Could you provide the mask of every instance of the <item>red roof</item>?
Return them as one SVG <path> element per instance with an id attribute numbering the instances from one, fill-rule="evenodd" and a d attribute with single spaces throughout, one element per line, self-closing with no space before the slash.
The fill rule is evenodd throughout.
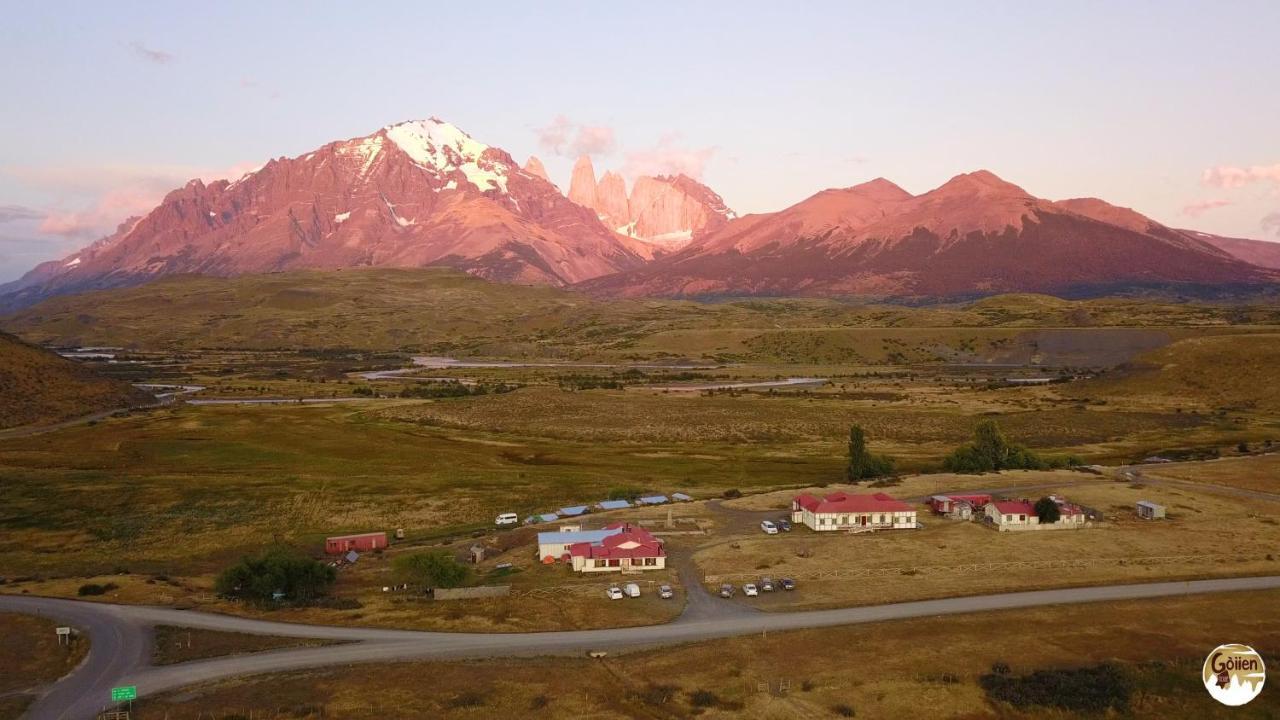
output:
<path id="1" fill-rule="evenodd" d="M 589 542 L 575 543 L 568 548 L 570 556 L 594 559 L 611 559 L 659 557 L 665 556 L 665 551 L 661 542 L 646 530 L 634 526 L 624 525 L 624 531 L 607 537 L 595 544 Z"/>
<path id="2" fill-rule="evenodd" d="M 998 501 L 993 503 L 997 510 L 1002 514 L 1024 514 L 1030 516 L 1036 516 L 1034 505 L 1030 502 L 1026 500 L 1019 500 L 1017 501 Z"/>
<path id="3" fill-rule="evenodd" d="M 848 513 L 893 512 L 909 511 L 913 509 L 911 505 L 897 500 L 884 493 L 877 493 L 868 495 L 838 492 L 828 495 L 822 499 L 806 494 L 799 495 L 795 500 L 798 506 L 814 513 Z"/>

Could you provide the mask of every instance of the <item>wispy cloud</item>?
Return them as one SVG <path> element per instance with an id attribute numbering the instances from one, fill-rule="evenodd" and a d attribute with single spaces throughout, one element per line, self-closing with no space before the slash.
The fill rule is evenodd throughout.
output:
<path id="1" fill-rule="evenodd" d="M 1263 231 L 1271 234 L 1280 239 L 1280 210 L 1269 214 L 1261 220 L 1261 226 Z"/>
<path id="2" fill-rule="evenodd" d="M 16 205 L 0 205 L 0 223 L 5 223 L 26 220 L 38 220 L 45 217 L 45 213 L 37 209 Z"/>
<path id="3" fill-rule="evenodd" d="M 126 218 L 147 213 L 160 203 L 166 194 L 194 178 L 207 182 L 219 179 L 235 179 L 253 168 L 247 164 L 240 164 L 227 168 L 209 168 L 189 166 L 145 165 L 122 165 L 99 167 L 66 166 L 50 167 L 12 166 L 0 168 L 0 172 L 10 176 L 27 186 L 40 189 L 55 197 L 64 198 L 45 211 L 36 211 L 39 215 L 22 219 L 39 220 L 38 232 L 66 238 L 89 239 L 109 234 Z"/>
<path id="4" fill-rule="evenodd" d="M 654 147 L 626 153 L 623 173 L 632 178 L 643 175 L 670 175 L 683 174 L 695 179 L 701 178 L 707 162 L 715 155 L 717 147 L 692 148 L 680 146 L 680 135 L 672 133 L 662 137 Z"/>
<path id="5" fill-rule="evenodd" d="M 533 129 L 538 137 L 540 147 L 547 153 L 571 157 L 583 155 L 601 155 L 613 152 L 616 146 L 615 130 L 611 127 L 600 125 L 589 125 L 578 123 L 563 115 L 558 115 L 549 124 Z"/>
<path id="6" fill-rule="evenodd" d="M 1208 186 L 1230 189 L 1243 187 L 1257 183 L 1271 183 L 1280 188 L 1280 163 L 1270 165 L 1255 165 L 1247 167 L 1227 166 L 1221 166 L 1205 169 L 1202 174 L 1202 183 Z"/>
<path id="7" fill-rule="evenodd" d="M 134 40 L 129 45 L 137 57 L 146 61 L 156 64 L 170 64 L 176 59 L 174 55 L 166 51 L 156 49 L 149 47 L 139 40 Z"/>
<path id="8" fill-rule="evenodd" d="M 1232 205 L 1234 201 L 1223 199 L 1208 199 L 1189 202 L 1182 209 L 1182 214 L 1190 217 L 1197 218 L 1206 212 L 1215 209 Z"/>

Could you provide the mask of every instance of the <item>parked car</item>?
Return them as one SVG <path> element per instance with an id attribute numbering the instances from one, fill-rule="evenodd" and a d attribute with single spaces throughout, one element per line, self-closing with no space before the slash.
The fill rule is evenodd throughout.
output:
<path id="1" fill-rule="evenodd" d="M 607 597 L 611 600 L 618 600 L 623 599 L 624 596 L 622 591 L 619 587 L 613 586 L 607 589 Z"/>
<path id="2" fill-rule="evenodd" d="M 769 577 L 763 577 L 760 583 L 760 587 L 761 591 L 768 592 L 772 592 L 775 588 L 773 580 Z"/>
<path id="3" fill-rule="evenodd" d="M 635 583 L 629 583 L 624 586 L 624 592 L 628 597 L 637 598 L 641 595 L 640 587 Z"/>
<path id="4" fill-rule="evenodd" d="M 504 513 L 496 516 L 495 521 L 496 526 L 516 525 L 519 521 L 517 513 Z"/>
<path id="5" fill-rule="evenodd" d="M 765 520 L 761 522 L 760 527 L 765 534 L 773 535 L 778 533 L 778 527 L 771 521 Z"/>
<path id="6" fill-rule="evenodd" d="M 780 582 L 781 586 L 784 591 L 790 591 L 795 589 L 795 583 L 793 579 L 789 578 L 783 578 Z"/>
<path id="7" fill-rule="evenodd" d="M 729 584 L 723 584 L 720 588 L 719 595 L 724 598 L 732 598 L 735 593 L 735 589 L 733 585 Z"/>
<path id="8" fill-rule="evenodd" d="M 787 519 L 783 518 L 784 519 L 780 519 L 775 523 L 779 529 L 785 532 L 789 532 L 792 530 L 792 526 L 791 522 Z"/>
<path id="9" fill-rule="evenodd" d="M 758 596 L 759 591 L 756 585 L 751 583 L 743 584 L 743 588 L 744 594 L 748 597 L 753 597 Z"/>
<path id="10" fill-rule="evenodd" d="M 672 588 L 668 585 L 662 585 L 659 589 L 659 597 L 662 599 L 672 599 L 674 595 Z"/>

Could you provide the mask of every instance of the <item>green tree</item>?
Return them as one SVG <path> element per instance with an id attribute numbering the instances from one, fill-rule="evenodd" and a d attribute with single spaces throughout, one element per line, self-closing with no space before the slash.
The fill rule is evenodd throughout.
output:
<path id="1" fill-rule="evenodd" d="M 959 447 L 944 459 L 943 466 L 948 472 L 967 473 L 978 473 L 1011 469 L 1044 469 L 1050 467 L 1059 467 L 1079 463 L 1077 458 L 1051 458 L 1046 460 L 1024 446 L 1007 442 L 996 421 L 990 419 L 979 422 L 975 429 L 973 442 Z"/>
<path id="2" fill-rule="evenodd" d="M 1058 522 L 1061 516 L 1060 510 L 1056 502 L 1049 497 L 1042 497 L 1035 503 L 1034 508 L 1040 524 L 1052 524 Z"/>
<path id="3" fill-rule="evenodd" d="M 891 457 L 872 453 L 867 449 L 865 431 L 858 425 L 853 425 L 849 432 L 847 478 L 852 482 L 889 475 L 893 473 L 894 463 Z"/>
<path id="4" fill-rule="evenodd" d="M 276 546 L 267 549 L 256 556 L 242 558 L 238 563 L 223 571 L 216 580 L 215 587 L 218 593 L 226 596 L 258 601 L 273 600 L 276 593 L 282 593 L 284 598 L 296 602 L 306 602 L 323 595 L 336 578 L 335 570 L 326 563 L 312 559 L 294 548 Z"/>
<path id="5" fill-rule="evenodd" d="M 431 587 L 457 587 L 465 583 L 469 576 L 469 569 L 444 552 L 429 552 L 398 556 L 393 562 L 393 567 L 397 575 L 404 581 Z"/>

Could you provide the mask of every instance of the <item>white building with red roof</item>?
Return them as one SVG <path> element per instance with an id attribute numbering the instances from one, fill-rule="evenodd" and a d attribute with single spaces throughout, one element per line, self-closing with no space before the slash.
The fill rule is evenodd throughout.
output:
<path id="1" fill-rule="evenodd" d="M 1027 499 L 1011 500 L 996 500 L 986 505 L 985 512 L 986 521 L 1000 531 L 1064 529 L 1072 529 L 1084 527 L 1088 521 L 1084 509 L 1057 496 L 1048 496 L 1058 506 L 1059 518 L 1056 523 L 1041 523 L 1035 508 L 1035 503 Z"/>
<path id="2" fill-rule="evenodd" d="M 802 493 L 792 501 L 792 522 L 804 524 L 816 531 L 899 529 L 913 529 L 917 527 L 916 509 L 911 505 L 893 498 L 885 493 L 865 494 L 853 494 L 838 492 L 822 497 Z"/>
<path id="3" fill-rule="evenodd" d="M 605 529 L 613 532 L 602 537 L 572 544 L 567 548 L 566 556 L 575 572 L 619 572 L 631 570 L 659 570 L 665 568 L 666 556 L 662 541 L 643 528 L 628 524 L 614 524 Z"/>

